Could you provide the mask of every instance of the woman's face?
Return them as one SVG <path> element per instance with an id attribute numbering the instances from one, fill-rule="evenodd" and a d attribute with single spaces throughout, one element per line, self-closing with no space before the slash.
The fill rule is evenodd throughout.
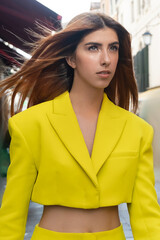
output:
<path id="1" fill-rule="evenodd" d="M 104 88 L 108 86 L 112 79 L 115 73 L 117 65 L 119 54 L 119 42 L 118 37 L 116 33 L 113 29 L 106 27 L 106 28 L 95 31 L 85 36 L 81 41 L 77 47 L 75 52 L 73 56 L 72 56 L 67 59 L 68 64 L 74 69 L 74 84 L 78 84 L 78 86 L 83 85 L 83 87 L 88 86 L 96 88 Z"/>

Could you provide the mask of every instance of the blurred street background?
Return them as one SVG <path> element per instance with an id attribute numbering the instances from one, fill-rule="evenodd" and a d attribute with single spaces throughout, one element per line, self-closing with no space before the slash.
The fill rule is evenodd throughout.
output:
<path id="1" fill-rule="evenodd" d="M 0 81 L 18 71 L 23 62 L 31 57 L 31 43 L 33 44 L 36 39 L 27 29 L 32 30 L 40 34 L 39 30 L 35 24 L 43 25 L 49 29 L 52 34 L 62 28 L 76 15 L 82 12 L 90 11 L 97 12 L 102 12 L 112 17 L 122 24 L 128 31 L 131 35 L 132 45 L 132 51 L 134 63 L 134 68 L 139 94 L 139 106 L 137 114 L 153 126 L 154 131 L 153 148 L 154 156 L 155 186 L 160 204 L 160 106 L 160 71 L 159 62 L 160 50 L 159 46 L 160 36 L 160 1 L 154 0 L 99 0 L 95 1 L 89 0 L 83 0 L 79 1 L 71 0 L 38 0 L 0 0 L 0 7 Z M 0 99 L 0 203 L 1 203 L 4 190 L 5 190 L 7 169 L 10 161 L 9 156 L 9 151 L 10 137 L 7 130 L 10 104 L 10 94 L 8 91 L 5 96 Z M 43 210 L 42 206 L 31 202 L 30 205 L 27 225 L 26 230 L 25 240 L 29 240 L 33 231 L 35 225 L 39 220 Z M 129 222 L 129 218 L 126 204 L 121 204 L 119 207 L 120 216 L 124 229 L 126 237 L 128 240 L 133 238 Z M 24 105 L 23 110 L 27 108 L 27 100 Z M 17 95 L 16 99 L 18 104 L 19 95 Z"/>

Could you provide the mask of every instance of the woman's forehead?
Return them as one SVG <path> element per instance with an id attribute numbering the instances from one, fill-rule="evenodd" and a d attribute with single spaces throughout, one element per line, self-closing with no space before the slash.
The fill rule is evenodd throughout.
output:
<path id="1" fill-rule="evenodd" d="M 81 41 L 80 42 L 81 44 L 89 42 L 100 42 L 100 43 L 105 41 L 110 42 L 119 42 L 118 37 L 118 36 L 115 30 L 107 27 L 105 28 L 99 29 L 90 33 L 83 37 Z"/>

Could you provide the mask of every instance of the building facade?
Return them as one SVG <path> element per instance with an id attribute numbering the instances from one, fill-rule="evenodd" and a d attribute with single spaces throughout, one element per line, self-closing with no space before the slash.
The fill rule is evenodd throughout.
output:
<path id="1" fill-rule="evenodd" d="M 107 0 L 101 0 L 100 5 L 101 12 L 106 13 L 104 14 L 110 15 L 111 13 L 111 8 L 110 10 L 111 5 L 109 1 Z"/>
<path id="2" fill-rule="evenodd" d="M 101 7 L 100 9 L 101 3 L 98 1 L 92 1 L 90 5 L 90 11 L 93 12 L 101 12 Z"/>
<path id="3" fill-rule="evenodd" d="M 139 92 L 142 92 L 149 88 L 155 87 L 160 85 L 160 73 L 159 60 L 160 50 L 159 46 L 160 34 L 160 1 L 154 0 L 101 0 L 101 11 L 109 15 L 118 21 L 128 30 L 131 35 L 132 41 L 132 51 L 134 58 L 134 64 L 135 72 L 139 90 Z M 152 36 L 150 45 L 146 45 L 143 40 L 143 33 L 149 32 Z"/>

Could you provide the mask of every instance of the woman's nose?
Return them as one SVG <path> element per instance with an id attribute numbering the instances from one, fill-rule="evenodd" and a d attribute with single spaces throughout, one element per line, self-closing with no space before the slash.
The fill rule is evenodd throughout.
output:
<path id="1" fill-rule="evenodd" d="M 100 64 L 104 66 L 105 64 L 105 66 L 109 66 L 111 62 L 111 60 L 109 54 L 107 50 L 106 50 L 102 52 L 101 51 L 101 55 Z"/>

